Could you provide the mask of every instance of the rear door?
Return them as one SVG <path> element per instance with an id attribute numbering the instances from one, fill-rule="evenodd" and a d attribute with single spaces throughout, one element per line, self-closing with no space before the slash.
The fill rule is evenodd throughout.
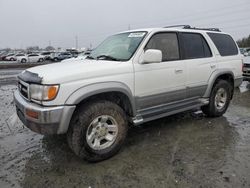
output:
<path id="1" fill-rule="evenodd" d="M 180 38 L 183 57 L 184 62 L 186 63 L 187 73 L 187 78 L 186 82 L 187 90 L 187 97 L 190 98 L 198 98 L 203 96 L 206 90 L 208 85 L 208 81 L 212 72 L 216 70 L 217 62 L 216 64 L 216 59 L 217 58 L 213 57 L 212 52 L 205 38 L 202 34 L 198 33 L 195 33 L 183 32 L 181 33 L 180 34 Z"/>

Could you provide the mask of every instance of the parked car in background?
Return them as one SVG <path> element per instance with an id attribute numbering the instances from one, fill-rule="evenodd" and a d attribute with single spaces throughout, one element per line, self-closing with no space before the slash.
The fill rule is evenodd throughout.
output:
<path id="1" fill-rule="evenodd" d="M 75 58 L 78 57 L 79 53 L 80 52 L 75 51 L 71 52 L 73 58 L 74 56 Z"/>
<path id="2" fill-rule="evenodd" d="M 86 59 L 87 55 L 83 54 L 85 53 L 81 53 L 79 54 L 77 55 L 79 56 L 70 58 L 63 60 L 62 61 L 62 62 L 66 62 L 70 61 L 73 62 L 80 61 Z"/>
<path id="3" fill-rule="evenodd" d="M 28 54 L 30 55 L 26 55 L 17 57 L 17 61 L 23 63 L 29 62 L 30 63 L 39 62 L 43 62 L 45 59 L 45 57 L 41 55 L 37 54 Z"/>
<path id="4" fill-rule="evenodd" d="M 6 55 L 3 59 L 3 60 L 7 61 L 11 60 L 9 59 L 15 55 L 14 53 L 10 53 Z"/>
<path id="5" fill-rule="evenodd" d="M 5 58 L 6 61 L 14 61 L 15 60 L 14 56 L 15 58 L 15 54 L 11 55 L 10 55 Z"/>
<path id="6" fill-rule="evenodd" d="M 248 56 L 248 53 L 246 49 L 242 48 L 240 48 L 240 51 L 242 55 L 247 56 Z"/>
<path id="7" fill-rule="evenodd" d="M 22 57 L 26 55 L 24 54 L 20 53 L 12 56 L 9 56 L 9 57 L 5 59 L 11 61 L 16 61 L 18 57 Z"/>
<path id="8" fill-rule="evenodd" d="M 42 52 L 41 55 L 44 56 L 44 60 L 51 60 L 51 56 L 52 52 Z"/>
<path id="9" fill-rule="evenodd" d="M 27 56 L 29 55 L 23 54 L 20 55 L 16 57 L 16 61 L 19 62 L 23 63 L 27 62 Z"/>
<path id="10" fill-rule="evenodd" d="M 80 52 L 78 50 L 74 49 L 66 49 L 66 52 L 72 54 L 72 57 L 78 57 L 78 55 Z"/>
<path id="11" fill-rule="evenodd" d="M 2 52 L 0 55 L 0 60 L 4 60 L 8 53 L 6 52 Z"/>
<path id="12" fill-rule="evenodd" d="M 246 81 L 250 81 L 250 57 L 246 57 L 244 58 L 243 69 L 243 79 Z"/>
<path id="13" fill-rule="evenodd" d="M 53 59 L 51 60 L 56 61 L 60 61 L 66 59 L 74 57 L 73 56 L 71 53 L 67 52 L 61 52 L 59 53 L 55 53 Z"/>

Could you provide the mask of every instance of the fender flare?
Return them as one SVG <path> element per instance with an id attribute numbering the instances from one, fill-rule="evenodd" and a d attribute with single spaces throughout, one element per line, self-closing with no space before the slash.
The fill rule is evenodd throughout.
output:
<path id="1" fill-rule="evenodd" d="M 86 85 L 74 91 L 67 99 L 65 103 L 67 105 L 74 105 L 78 104 L 85 99 L 94 95 L 95 95 L 108 92 L 119 92 L 127 96 L 129 100 L 132 110 L 133 115 L 137 114 L 136 113 L 135 101 L 132 93 L 129 87 L 125 84 L 121 82 L 117 82 L 114 81 L 110 82 L 102 82 Z"/>
<path id="2" fill-rule="evenodd" d="M 203 97 L 207 98 L 209 97 L 215 82 L 218 77 L 222 75 L 229 74 L 233 77 L 234 80 L 234 74 L 230 69 L 226 69 L 220 70 L 222 69 L 214 71 L 210 77 L 208 82 L 208 86 L 205 93 Z"/>

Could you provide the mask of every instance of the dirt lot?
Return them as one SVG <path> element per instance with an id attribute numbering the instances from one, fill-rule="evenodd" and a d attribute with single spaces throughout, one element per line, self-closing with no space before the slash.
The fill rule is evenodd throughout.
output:
<path id="1" fill-rule="evenodd" d="M 130 129 L 127 141 L 125 145 L 119 154 L 108 160 L 98 163 L 93 164 L 83 161 L 75 156 L 68 147 L 64 136 L 44 136 L 34 133 L 23 127 L 19 120 L 15 123 L 15 112 L 12 93 L 17 87 L 6 84 L 0 86 L 0 187 L 48 187 L 110 187 L 185 187 L 250 187 L 250 91 L 246 91 L 242 93 L 237 89 L 233 100 L 227 112 L 223 117 L 212 119 L 204 117 L 201 113 L 188 112 L 165 118 L 145 124 L 139 127 L 135 127 Z M 8 121 L 10 126 L 7 125 L 6 120 Z"/>

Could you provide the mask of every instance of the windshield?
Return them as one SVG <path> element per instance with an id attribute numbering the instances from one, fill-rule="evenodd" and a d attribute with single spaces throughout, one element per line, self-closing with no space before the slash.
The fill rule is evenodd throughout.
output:
<path id="1" fill-rule="evenodd" d="M 122 61 L 126 61 L 130 59 L 133 55 L 138 47 L 145 36 L 147 32 L 126 32 L 128 33 L 123 33 L 115 35 L 109 37 L 96 48 L 92 51 L 88 57 L 90 59 L 104 59 Z"/>

